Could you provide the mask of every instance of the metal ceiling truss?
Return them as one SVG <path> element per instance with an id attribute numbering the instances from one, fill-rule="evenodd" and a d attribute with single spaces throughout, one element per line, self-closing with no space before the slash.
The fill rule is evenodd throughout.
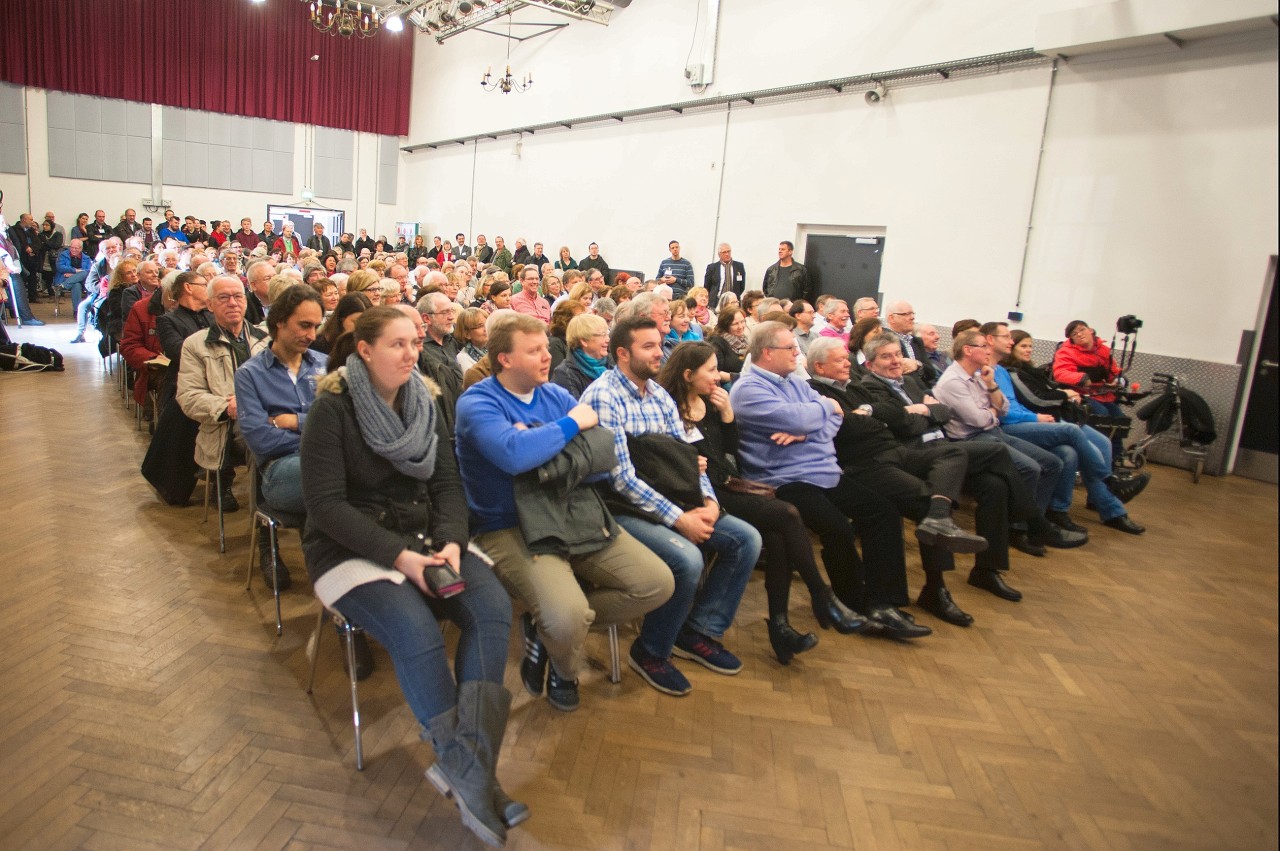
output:
<path id="1" fill-rule="evenodd" d="M 544 10 L 567 18 L 607 25 L 615 6 L 603 0 L 397 0 L 393 4 L 383 7 L 380 16 L 383 21 L 397 15 L 414 28 L 435 38 L 438 43 L 471 30 L 507 37 L 506 34 L 480 28 L 489 23 L 527 7 Z M 518 40 L 525 40 L 563 28 L 563 24 L 537 24 L 547 30 Z"/>
<path id="2" fill-rule="evenodd" d="M 775 102 L 869 90 L 879 87 L 891 89 L 1042 66 L 1050 63 L 1050 59 L 1029 48 L 1022 50 L 927 65 L 729 95 L 722 95 L 648 107 L 558 120 L 430 142 L 410 144 L 400 149 L 406 153 L 489 140 L 553 130 L 565 130 L 580 126 L 715 109 L 733 104 L 755 105 L 764 102 Z"/>

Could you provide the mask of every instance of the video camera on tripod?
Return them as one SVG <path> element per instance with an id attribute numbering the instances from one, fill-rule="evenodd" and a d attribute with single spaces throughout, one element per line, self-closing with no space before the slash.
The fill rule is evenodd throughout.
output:
<path id="1" fill-rule="evenodd" d="M 1136 352 L 1137 333 L 1144 325 L 1144 321 L 1131 313 L 1118 318 L 1115 325 L 1116 333 L 1121 336 L 1120 347 L 1117 356 L 1116 337 L 1114 333 L 1110 345 L 1112 356 L 1120 370 L 1120 374 L 1115 392 L 1119 404 L 1131 404 L 1149 395 L 1151 391 L 1142 391 L 1131 387 L 1127 373 Z M 1095 377 L 1090 375 L 1091 380 L 1105 381 L 1107 376 Z"/>

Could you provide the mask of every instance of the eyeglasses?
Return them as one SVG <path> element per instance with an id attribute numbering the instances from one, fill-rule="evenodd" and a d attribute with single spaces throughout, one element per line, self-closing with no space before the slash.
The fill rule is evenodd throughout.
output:
<path id="1" fill-rule="evenodd" d="M 985 344 L 966 344 L 965 348 L 972 348 L 989 349 L 990 347 L 989 345 L 984 343 Z"/>
<path id="2" fill-rule="evenodd" d="M 246 302 L 247 300 L 245 294 L 241 293 L 225 293 L 217 295 L 214 299 L 216 302 L 224 304 L 232 302 Z"/>
<path id="3" fill-rule="evenodd" d="M 889 314 L 892 316 L 909 316 L 913 317 L 916 315 L 914 311 L 909 312 L 899 312 Z"/>

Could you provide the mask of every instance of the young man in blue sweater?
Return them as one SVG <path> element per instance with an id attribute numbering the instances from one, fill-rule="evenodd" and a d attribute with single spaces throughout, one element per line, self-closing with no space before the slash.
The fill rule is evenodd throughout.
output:
<path id="1" fill-rule="evenodd" d="M 513 477 L 539 468 L 557 456 L 582 431 L 599 427 L 596 413 L 549 379 L 550 357 L 545 324 L 533 316 L 519 315 L 494 329 L 488 348 L 494 373 L 461 395 L 456 409 L 456 439 L 460 470 L 472 518 L 471 529 L 478 545 L 494 560 L 494 571 L 509 593 L 528 609 L 522 618 L 526 650 L 520 673 L 527 691 L 540 697 L 545 683 L 548 700 L 557 710 L 572 711 L 579 705 L 577 676 L 585 661 L 585 640 L 592 623 L 615 624 L 638 618 L 668 601 L 674 589 L 672 573 L 656 555 L 623 530 L 592 552 L 567 556 L 531 553 L 520 527 Z"/>

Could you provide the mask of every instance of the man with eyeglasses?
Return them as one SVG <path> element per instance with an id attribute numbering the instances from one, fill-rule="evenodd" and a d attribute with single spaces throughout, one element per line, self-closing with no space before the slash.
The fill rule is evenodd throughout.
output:
<path id="1" fill-rule="evenodd" d="M 197 331 L 185 339 L 182 345 L 176 399 L 184 414 L 199 424 L 195 450 L 195 462 L 205 470 L 221 470 L 221 508 L 229 512 L 238 510 L 239 504 L 232 492 L 236 464 L 242 454 L 236 447 L 238 410 L 234 375 L 237 368 L 268 346 L 267 333 L 245 322 L 246 299 L 243 285 L 237 277 L 218 276 L 207 287 L 208 304 L 213 320 L 206 330 Z"/>
<path id="2" fill-rule="evenodd" d="M 454 334 L 456 319 L 455 306 L 446 294 L 437 290 L 428 293 L 419 300 L 417 307 L 423 318 L 426 332 L 418 362 L 419 370 L 438 384 L 441 390 L 439 406 L 448 431 L 452 434 L 454 425 L 454 408 L 463 388 L 463 374 L 457 359 L 461 346 Z"/>
<path id="3" fill-rule="evenodd" d="M 311 286 L 298 284 L 287 288 L 271 306 L 267 319 L 270 346 L 247 361 L 234 375 L 240 433 L 259 464 L 262 478 L 262 494 L 266 503 L 277 510 L 298 515 L 307 513 L 302 493 L 299 447 L 306 416 L 316 397 L 316 383 L 324 373 L 327 357 L 311 348 L 324 315 L 319 295 Z M 262 573 L 269 588 L 272 582 L 270 538 L 264 534 L 258 536 Z M 279 590 L 284 591 L 292 582 L 288 571 L 276 552 Z"/>
<path id="4" fill-rule="evenodd" d="M 903 356 L 903 372 L 907 374 L 919 373 L 919 377 L 931 388 L 936 382 L 940 373 L 930 360 L 922 339 L 914 334 L 916 313 L 909 302 L 898 300 L 889 305 L 886 320 L 887 327 L 900 340 Z"/>
<path id="5" fill-rule="evenodd" d="M 953 345 L 954 362 L 941 376 L 933 389 L 933 396 L 950 409 L 951 417 L 944 425 L 945 434 L 952 440 L 987 440 L 1003 442 L 1028 488 L 1035 496 L 1037 506 L 1041 513 L 1047 513 L 1064 466 L 1054 454 L 1027 441 L 1005 433 L 1000 427 L 1000 417 L 1009 411 L 1009 403 L 996 380 L 994 367 L 990 364 L 991 346 L 978 329 L 967 329 L 956 336 Z"/>

